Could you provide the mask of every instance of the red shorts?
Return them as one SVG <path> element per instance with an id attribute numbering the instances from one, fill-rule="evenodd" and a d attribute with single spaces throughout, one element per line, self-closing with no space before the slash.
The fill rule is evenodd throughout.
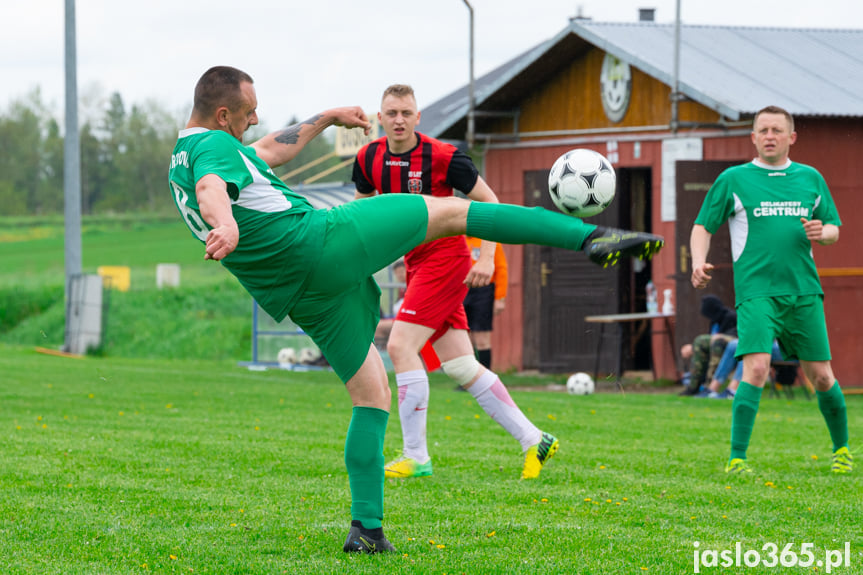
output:
<path id="1" fill-rule="evenodd" d="M 432 344 L 451 328 L 468 330 L 468 322 L 462 303 L 469 289 L 464 281 L 472 266 L 470 257 L 466 251 L 464 255 L 448 256 L 444 258 L 427 260 L 415 268 L 408 269 L 406 290 L 403 303 L 395 319 L 401 321 L 424 326 L 436 330 L 429 340 Z"/>

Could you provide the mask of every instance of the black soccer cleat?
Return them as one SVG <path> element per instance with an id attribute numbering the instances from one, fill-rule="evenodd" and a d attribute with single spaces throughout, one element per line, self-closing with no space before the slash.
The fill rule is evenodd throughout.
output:
<path id="1" fill-rule="evenodd" d="M 583 249 L 587 254 L 590 260 L 604 268 L 611 267 L 617 264 L 621 258 L 630 257 L 636 257 L 640 259 L 649 259 L 664 246 L 664 237 L 645 233 L 602 227 L 598 227 L 584 242 Z"/>
<path id="2" fill-rule="evenodd" d="M 395 552 L 396 550 L 392 544 L 384 536 L 382 528 L 372 529 L 363 528 L 360 522 L 356 520 L 352 520 L 350 530 L 343 548 L 345 553 L 358 552 L 369 554 L 384 552 Z"/>

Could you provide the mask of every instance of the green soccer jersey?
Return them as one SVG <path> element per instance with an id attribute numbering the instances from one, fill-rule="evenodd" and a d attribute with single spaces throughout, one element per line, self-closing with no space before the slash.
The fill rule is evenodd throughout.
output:
<path id="1" fill-rule="evenodd" d="M 818 171 L 809 166 L 792 162 L 781 168 L 770 168 L 754 161 L 724 170 L 710 189 L 695 222 L 713 235 L 724 222 L 729 220 L 736 299 L 737 304 L 753 298 L 789 295 L 823 294 L 812 254 L 811 243 L 807 238 L 800 218 L 819 219 L 825 224 L 841 225 L 837 210 L 825 181 Z"/>
<path id="2" fill-rule="evenodd" d="M 195 193 L 197 181 L 205 175 L 214 174 L 226 182 L 234 216 L 239 228 L 239 242 L 236 249 L 220 262 L 234 274 L 264 310 L 277 321 L 284 319 L 301 293 L 310 271 L 319 258 L 325 227 L 325 212 L 316 210 L 301 196 L 290 190 L 257 155 L 255 149 L 244 145 L 225 131 L 190 128 L 181 131 L 172 155 L 169 176 L 170 187 L 178 210 L 194 236 L 204 243 L 211 227 L 202 218 Z"/>

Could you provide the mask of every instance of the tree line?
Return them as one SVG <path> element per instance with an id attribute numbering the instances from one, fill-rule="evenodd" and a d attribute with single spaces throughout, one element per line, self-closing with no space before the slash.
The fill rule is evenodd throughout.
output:
<path id="1" fill-rule="evenodd" d="M 81 210 L 84 215 L 137 212 L 159 213 L 174 210 L 167 180 L 168 165 L 178 132 L 186 123 L 188 116 L 180 117 L 154 102 L 127 106 L 119 93 L 114 93 L 79 117 L 81 167 Z M 62 214 L 64 209 L 64 127 L 62 121 L 43 100 L 39 90 L 35 89 L 25 97 L 14 100 L 0 114 L 0 216 L 18 216 Z M 334 148 L 334 138 L 327 132 L 307 146 L 289 166 L 282 167 L 275 173 L 282 174 L 330 153 Z M 334 157 L 286 182 L 291 185 L 337 164 L 340 160 Z M 347 166 L 320 179 L 328 183 L 349 181 L 351 167 Z M 270 131 L 262 123 L 249 131 L 249 142 Z"/>

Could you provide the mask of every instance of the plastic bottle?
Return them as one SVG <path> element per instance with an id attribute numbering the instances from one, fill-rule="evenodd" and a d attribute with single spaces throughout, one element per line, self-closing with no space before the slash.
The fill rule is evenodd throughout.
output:
<path id="1" fill-rule="evenodd" d="M 672 293 L 672 289 L 668 288 L 663 290 L 663 298 L 662 313 L 665 315 L 673 315 L 674 311 L 673 305 L 671 301 Z"/>
<path id="2" fill-rule="evenodd" d="M 645 291 L 646 289 L 647 313 L 657 313 L 658 311 L 657 292 L 654 284 L 651 280 L 646 284 Z"/>

